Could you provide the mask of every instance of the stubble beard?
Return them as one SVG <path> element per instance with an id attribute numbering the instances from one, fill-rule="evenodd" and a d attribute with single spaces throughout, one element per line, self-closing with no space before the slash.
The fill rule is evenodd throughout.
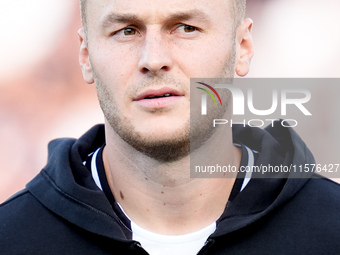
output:
<path id="1" fill-rule="evenodd" d="M 138 131 L 130 119 L 124 117 L 116 103 L 112 90 L 102 82 L 96 71 L 92 68 L 94 75 L 100 105 L 106 120 L 114 132 L 130 146 L 136 150 L 160 162 L 174 162 L 189 155 L 191 151 L 195 150 L 204 144 L 211 136 L 214 132 L 214 128 L 211 124 L 214 119 L 222 118 L 228 109 L 231 96 L 229 90 L 224 90 L 220 95 L 223 101 L 223 106 L 219 110 L 215 110 L 205 118 L 204 123 L 197 118 L 188 116 L 183 126 L 174 132 L 170 139 L 161 139 L 155 140 L 153 137 L 144 135 Z M 139 85 L 147 87 L 156 84 L 170 84 L 181 87 L 188 86 L 169 76 L 164 75 L 157 77 L 153 77 Z M 231 53 L 225 64 L 225 68 L 221 71 L 220 78 L 228 78 L 232 79 L 234 75 L 235 57 L 235 45 L 233 45 Z"/>

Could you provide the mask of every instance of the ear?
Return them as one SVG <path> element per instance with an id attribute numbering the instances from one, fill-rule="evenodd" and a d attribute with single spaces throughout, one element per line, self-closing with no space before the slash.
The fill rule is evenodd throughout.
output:
<path id="1" fill-rule="evenodd" d="M 83 28 L 82 28 L 78 30 L 78 32 L 80 43 L 79 62 L 80 65 L 82 70 L 83 77 L 86 83 L 91 84 L 95 83 L 94 82 L 93 74 L 91 64 L 90 65 L 89 53 L 86 38 L 85 32 Z"/>
<path id="2" fill-rule="evenodd" d="M 249 72 L 251 60 L 254 54 L 254 47 L 252 38 L 251 34 L 251 30 L 253 25 L 253 21 L 250 19 L 245 19 L 241 25 L 237 28 L 236 37 L 236 47 L 237 51 L 236 56 L 236 65 L 235 70 L 237 75 L 242 76 L 244 76 Z"/>

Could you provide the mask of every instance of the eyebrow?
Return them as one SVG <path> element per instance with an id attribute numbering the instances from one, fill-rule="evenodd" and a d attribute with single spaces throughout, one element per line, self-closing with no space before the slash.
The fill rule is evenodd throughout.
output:
<path id="1" fill-rule="evenodd" d="M 103 27 L 108 27 L 112 24 L 117 23 L 126 23 L 134 21 L 137 22 L 137 21 L 140 22 L 140 19 L 136 16 L 138 15 L 130 14 L 126 14 L 110 13 L 104 17 L 102 24 Z"/>
<path id="2" fill-rule="evenodd" d="M 204 21 L 209 20 L 210 20 L 210 17 L 203 11 L 196 9 L 193 10 L 184 12 L 179 12 L 171 14 L 170 13 L 169 19 L 172 20 L 180 20 L 184 21 L 192 19 L 196 19 Z"/>
<path id="3" fill-rule="evenodd" d="M 110 13 L 104 17 L 102 22 L 102 26 L 105 28 L 110 26 L 111 25 L 117 23 L 142 23 L 142 19 L 141 18 L 134 14 L 124 13 Z M 182 12 L 178 12 L 170 14 L 165 20 L 170 20 L 170 21 L 174 20 L 187 21 L 193 19 L 195 19 L 203 21 L 210 21 L 210 17 L 203 11 L 196 9 L 192 10 Z"/>

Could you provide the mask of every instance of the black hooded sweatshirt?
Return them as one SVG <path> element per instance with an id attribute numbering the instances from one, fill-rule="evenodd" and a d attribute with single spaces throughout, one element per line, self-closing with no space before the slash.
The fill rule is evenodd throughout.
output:
<path id="1" fill-rule="evenodd" d="M 115 213 L 103 191 L 97 187 L 89 171 L 83 163 L 87 156 L 105 143 L 104 125 L 94 127 L 79 139 L 60 139 L 52 141 L 49 145 L 49 154 L 47 166 L 21 191 L 0 206 L 0 254 L 27 254 L 147 254 L 139 243 L 126 237 L 119 218 Z M 309 173 L 292 172 L 285 176 L 275 176 L 281 178 L 252 178 L 246 188 L 230 201 L 217 223 L 217 229 L 208 239 L 199 254 L 259 254 L 263 255 L 286 254 L 328 254 L 340 254 L 340 189 L 339 185 L 327 179 L 313 176 Z M 283 127 L 277 122 L 274 127 L 262 129 L 239 126 L 233 126 L 234 139 L 259 152 L 255 165 L 301 165 L 314 163 L 313 156 L 293 129 Z"/>

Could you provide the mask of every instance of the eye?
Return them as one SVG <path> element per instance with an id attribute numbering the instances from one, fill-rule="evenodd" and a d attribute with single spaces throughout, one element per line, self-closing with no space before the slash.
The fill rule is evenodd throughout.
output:
<path id="1" fill-rule="evenodd" d="M 187 37 L 189 36 L 191 37 L 197 35 L 197 31 L 198 32 L 202 31 L 198 28 L 194 26 L 184 24 L 180 24 L 171 32 L 174 34 L 176 34 Z"/>
<path id="2" fill-rule="evenodd" d="M 127 28 L 124 28 L 113 33 L 112 32 L 112 36 L 125 37 L 134 36 L 138 34 L 138 32 L 135 28 L 129 27 L 125 27 Z"/>
<path id="3" fill-rule="evenodd" d="M 130 36 L 138 34 L 137 33 L 137 31 L 133 28 L 126 28 L 121 31 L 123 32 L 125 36 Z"/>
<path id="4" fill-rule="evenodd" d="M 184 32 L 187 33 L 191 33 L 197 31 L 197 28 L 193 26 L 187 25 L 183 25 L 180 27 L 182 27 Z"/>

